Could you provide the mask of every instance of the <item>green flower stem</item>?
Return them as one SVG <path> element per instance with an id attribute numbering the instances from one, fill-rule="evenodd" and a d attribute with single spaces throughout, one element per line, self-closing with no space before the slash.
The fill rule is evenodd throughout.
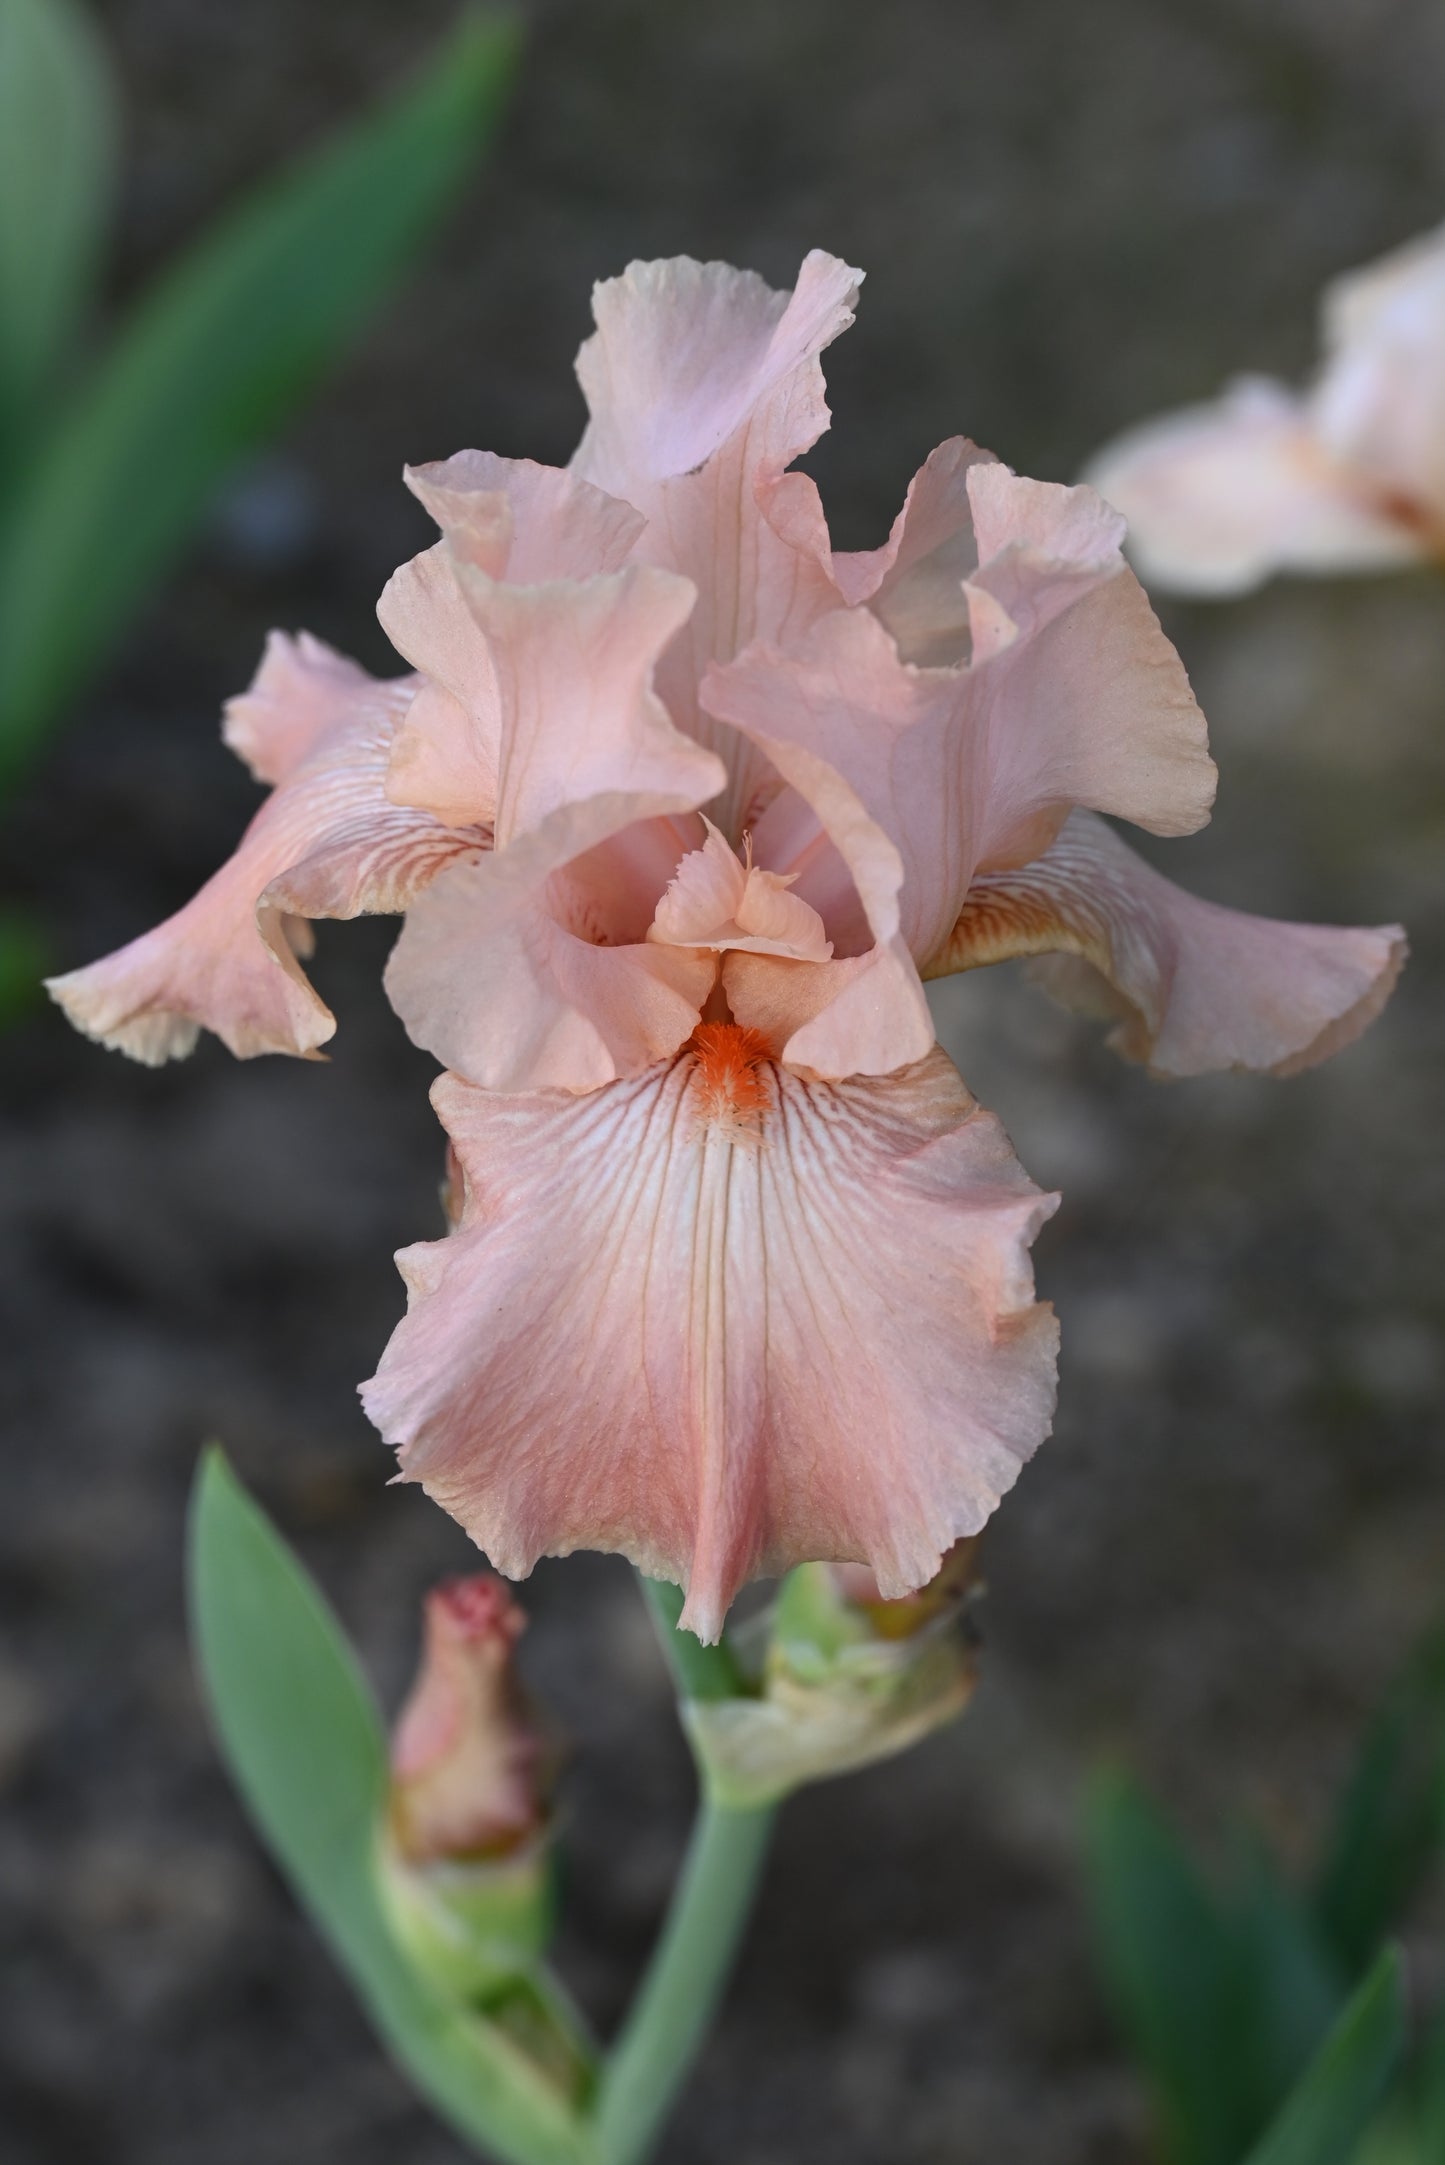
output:
<path id="1" fill-rule="evenodd" d="M 597 2103 L 595 2125 L 600 2165 L 643 2165 L 691 2066 L 725 1985 L 764 1862 L 776 1808 L 735 1810 L 704 1800 L 659 1942 L 621 2033 L 608 2058 Z"/>
<path id="2" fill-rule="evenodd" d="M 704 1646 L 691 1632 L 677 1628 L 684 1600 L 681 1590 L 668 1582 L 640 1576 L 640 1584 L 651 1609 L 680 1698 L 696 1700 L 714 1700 L 749 1694 L 749 1686 L 725 1637 L 715 1646 Z"/>

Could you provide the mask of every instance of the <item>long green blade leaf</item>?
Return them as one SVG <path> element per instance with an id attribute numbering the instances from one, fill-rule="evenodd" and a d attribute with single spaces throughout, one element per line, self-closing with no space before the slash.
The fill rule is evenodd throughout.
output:
<path id="1" fill-rule="evenodd" d="M 240 457 L 273 432 L 353 335 L 400 271 L 486 140 L 512 72 L 518 40 L 509 17 L 469 17 L 412 89 L 286 178 L 265 188 L 207 237 L 144 299 L 118 344 L 27 474 L 0 553 L 0 785 L 19 767 L 63 701 L 78 688 L 169 562 L 215 487 Z"/>
<path id="2" fill-rule="evenodd" d="M 1133 1783 L 1117 1773 L 1097 1779 L 1088 1804 L 1087 1843 L 1091 1899 L 1105 1974 L 1119 2015 L 1148 2077 L 1171 2165 L 1234 2165 L 1251 2130 L 1254 2086 L 1248 2051 L 1248 2009 L 1240 1999 L 1236 1945 L 1227 1921 L 1171 1829 Z"/>
<path id="3" fill-rule="evenodd" d="M 1396 1683 L 1366 1735 L 1337 1807 L 1314 1892 L 1314 1907 L 1320 1929 L 1351 1973 L 1358 1973 L 1372 1959 L 1381 1940 L 1397 1927 L 1403 1907 L 1439 1849 L 1445 1832 L 1445 1626 L 1437 1626 L 1422 1642 Z"/>
<path id="4" fill-rule="evenodd" d="M 503 2034 L 439 1992 L 407 1961 L 391 1931 L 376 1869 L 377 1837 L 386 1784 L 386 1751 L 378 1714 L 337 1623 L 311 1580 L 237 1481 L 219 1448 L 204 1456 L 193 1494 L 189 1558 L 192 1628 L 198 1662 L 222 1751 L 252 1818 L 312 1920 L 330 1945 L 392 2052 L 436 2109 L 466 2138 L 522 2165 L 586 2165 L 593 2148 L 588 2131 Z"/>
<path id="5" fill-rule="evenodd" d="M 107 56 L 85 10 L 73 0 L 0 0 L 0 452 L 6 465 L 66 353 L 90 295 L 111 192 L 115 137 L 114 99 Z"/>
<path id="6" fill-rule="evenodd" d="M 1334 2025 L 1310 2067 L 1261 2141 L 1249 2153 L 1244 2165 L 1346 2165 L 1366 2131 L 1404 2048 L 1405 2019 L 1401 1966 L 1396 1951 L 1385 1949 Z"/>

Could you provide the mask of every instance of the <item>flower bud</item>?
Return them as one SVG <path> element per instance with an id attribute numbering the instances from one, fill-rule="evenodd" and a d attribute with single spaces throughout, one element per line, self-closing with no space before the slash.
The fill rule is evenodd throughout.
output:
<path id="1" fill-rule="evenodd" d="M 475 1997 L 531 1970 L 549 1938 L 551 1919 L 547 1749 L 515 1676 L 515 1646 L 526 1620 L 502 1581 L 489 1573 L 446 1582 L 426 1597 L 424 1651 L 417 1679 L 395 1727 L 391 1752 L 392 1779 L 384 1847 L 394 1922 L 413 1955 L 430 1974 L 464 1997 Z"/>
<path id="2" fill-rule="evenodd" d="M 965 1604 L 972 1586 L 975 1542 L 957 1543 L 930 1584 L 903 1599 L 885 1600 L 863 1567 L 817 1563 L 797 1567 L 779 1589 L 759 1697 L 689 1702 L 683 1712 L 710 1792 L 718 1802 L 740 1807 L 762 1805 L 800 1786 L 897 1754 L 963 1710 L 976 1681 L 976 1636 Z"/>

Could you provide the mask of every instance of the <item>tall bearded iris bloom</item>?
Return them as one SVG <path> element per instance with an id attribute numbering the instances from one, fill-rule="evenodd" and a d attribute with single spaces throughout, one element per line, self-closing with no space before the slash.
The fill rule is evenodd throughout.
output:
<path id="1" fill-rule="evenodd" d="M 923 1585 L 954 1541 L 979 1529 L 1049 1426 L 1056 1326 L 1034 1299 L 1027 1247 L 1051 1208 L 935 1043 L 923 979 L 1014 954 L 1060 953 L 1071 991 L 1112 1004 L 1121 1049 L 1166 1074 L 1300 1067 L 1351 1038 L 1383 1003 L 1403 951 L 1398 933 L 1272 925 L 1187 898 L 1131 854 L 1100 813 L 1173 836 L 1206 822 L 1215 776 L 1186 676 L 1120 554 L 1122 523 L 1093 492 L 1026 481 L 960 439 L 931 455 L 880 549 L 835 553 L 812 480 L 790 468 L 827 425 L 819 351 L 851 322 L 859 273 L 815 251 L 788 295 L 721 264 L 639 264 L 596 290 L 596 330 L 578 359 L 591 420 L 566 471 L 469 452 L 407 475 L 442 538 L 393 576 L 379 614 L 413 675 L 379 684 L 313 642 L 276 640 L 226 733 L 274 790 L 228 866 L 166 926 L 51 988 L 80 1027 L 147 1060 L 185 1050 L 204 1025 L 239 1051 L 313 1052 L 334 1026 L 301 971 L 308 918 L 404 910 L 386 987 L 410 1034 L 446 1067 L 433 1098 L 452 1143 L 454 1229 L 401 1255 L 411 1306 L 363 1397 L 402 1463 L 513 1576 L 544 1554 L 607 1547 L 688 1588 L 685 1622 L 711 1639 L 742 1582 L 810 1558 L 867 1562 L 885 1599 Z"/>

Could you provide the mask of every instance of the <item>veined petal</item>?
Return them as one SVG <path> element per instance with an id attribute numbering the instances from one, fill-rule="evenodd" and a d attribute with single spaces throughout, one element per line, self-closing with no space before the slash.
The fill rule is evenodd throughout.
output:
<path id="1" fill-rule="evenodd" d="M 728 659 L 755 638 L 789 638 L 838 599 L 819 534 L 807 525 L 801 537 L 769 518 L 770 501 L 788 464 L 817 439 L 829 423 L 818 353 L 850 323 L 861 273 L 816 250 L 805 259 L 793 294 L 776 293 L 753 274 L 685 259 L 631 266 L 623 277 L 597 287 L 593 303 L 599 330 L 579 354 L 578 370 L 592 415 L 572 469 L 636 506 L 649 521 L 634 550 L 637 559 L 685 574 L 698 589 L 697 606 L 659 668 L 658 686 L 676 720 L 702 743 L 719 748 L 728 762 L 729 783 L 712 810 L 730 840 L 738 841 L 767 783 L 766 763 L 697 703 L 698 678 L 709 659 Z"/>
<path id="2" fill-rule="evenodd" d="M 308 982 L 296 956 L 309 948 L 299 935 L 296 919 L 400 910 L 443 867 L 489 846 L 485 830 L 444 828 L 429 816 L 395 807 L 382 793 L 392 736 L 411 694 L 411 683 L 380 683 L 319 645 L 287 648 L 272 641 L 242 727 L 243 742 L 259 757 L 271 759 L 286 741 L 276 689 L 283 678 L 307 689 L 309 670 L 321 677 L 305 714 L 331 700 L 331 715 L 252 821 L 233 856 L 180 912 L 113 955 L 48 982 L 48 989 L 80 1030 L 152 1066 L 190 1052 L 202 1027 L 210 1029 L 240 1058 L 271 1051 L 310 1055 L 334 1034 L 334 1019 Z"/>
<path id="3" fill-rule="evenodd" d="M 1058 957 L 1043 972 L 1044 983 L 1066 1002 L 1118 1017 L 1110 1042 L 1126 1057 L 1146 1062 L 1156 1074 L 1177 1077 L 1224 1069 L 1251 1069 L 1286 1076 L 1317 1063 L 1354 1040 L 1382 1009 L 1402 968 L 1407 946 L 1401 928 L 1353 929 L 1294 924 L 1258 918 L 1195 898 L 1161 877 L 1096 818 L 1076 812 L 1048 853 L 1031 865 L 982 878 L 971 893 L 948 949 L 930 975 L 1027 955 Z"/>
<path id="4" fill-rule="evenodd" d="M 1027 1181 L 997 1123 L 979 1109 L 941 1053 L 889 1081 L 808 1084 L 759 1055 L 745 1032 L 722 1025 L 666 1066 L 579 1098 L 500 1098 L 443 1077 L 433 1096 L 466 1173 L 461 1227 L 445 1241 L 403 1252 L 411 1306 L 363 1399 L 401 1455 L 402 1470 L 457 1516 L 501 1570 L 522 1576 L 541 1555 L 604 1547 L 688 1588 L 684 1624 L 712 1640 L 739 1585 L 809 1558 L 866 1560 L 888 1597 L 924 1584 L 956 1537 L 982 1525 L 1048 1428 L 1053 1400 L 1054 1320 L 1034 1299 L 1026 1246 L 1054 1204 Z"/>
<path id="5" fill-rule="evenodd" d="M 225 703 L 222 728 L 223 741 L 244 762 L 257 780 L 272 786 L 285 780 L 333 725 L 346 719 L 375 689 L 376 682 L 362 667 L 305 631 L 294 636 L 274 630 L 267 637 L 262 661 L 249 688 Z"/>
<path id="6" fill-rule="evenodd" d="M 1328 452 L 1304 404 L 1282 386 L 1262 378 L 1239 379 L 1217 400 L 1153 420 L 1120 436 L 1093 459 L 1086 477 L 1128 520 L 1130 556 L 1148 584 L 1184 592 L 1223 596 L 1248 591 L 1276 571 L 1311 573 L 1383 569 L 1427 553 L 1427 540 L 1417 521 L 1406 520 L 1364 472 L 1352 470 Z"/>

